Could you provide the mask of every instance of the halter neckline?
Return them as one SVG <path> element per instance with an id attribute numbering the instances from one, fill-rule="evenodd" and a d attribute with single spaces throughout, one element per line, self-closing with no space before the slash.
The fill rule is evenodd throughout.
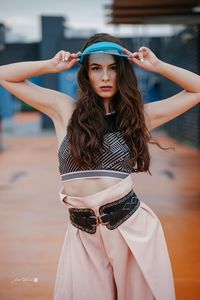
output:
<path id="1" fill-rule="evenodd" d="M 105 115 L 110 115 L 115 113 L 115 111 L 111 111 L 113 112 L 106 113 Z"/>

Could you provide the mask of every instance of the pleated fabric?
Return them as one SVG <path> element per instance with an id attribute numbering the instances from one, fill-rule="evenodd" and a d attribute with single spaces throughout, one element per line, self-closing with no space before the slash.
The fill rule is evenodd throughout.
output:
<path id="1" fill-rule="evenodd" d="M 67 229 L 58 264 L 54 292 L 54 300 L 123 300 L 175 300 L 175 292 L 172 268 L 162 227 L 157 215 L 144 202 L 140 200 L 140 208 L 123 223 L 114 230 L 109 230 L 104 224 L 99 224 L 95 234 L 90 234 L 75 227 L 71 224 L 69 218 L 67 218 Z M 133 188 L 133 174 L 131 174 L 116 184 L 97 193 L 84 197 L 79 197 L 69 196 L 65 194 L 62 187 L 59 192 L 60 199 L 66 208 L 72 207 L 79 208 L 91 208 L 95 210 L 97 215 L 99 206 L 119 199 L 127 194 Z"/>

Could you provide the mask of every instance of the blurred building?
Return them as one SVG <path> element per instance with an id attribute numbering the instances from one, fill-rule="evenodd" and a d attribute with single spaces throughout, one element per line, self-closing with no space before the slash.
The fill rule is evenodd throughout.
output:
<path id="1" fill-rule="evenodd" d="M 116 25 L 123 24 L 127 24 L 131 25 L 136 24 L 142 24 L 145 29 L 145 25 L 154 24 L 163 25 L 161 24 L 187 25 L 186 29 L 179 33 L 169 38 L 162 38 L 159 47 L 152 45 L 152 40 L 149 41 L 150 49 L 157 50 L 156 54 L 162 59 L 177 66 L 183 67 L 200 75 L 200 4 L 200 0 L 139 0 L 128 0 L 124 1 L 118 0 L 113 0 L 112 4 L 106 5 L 105 7 L 107 11 L 107 23 Z M 162 126 L 170 135 L 184 142 L 200 148 L 200 107 L 196 106 L 170 122 Z M 179 87 L 165 78 L 161 77 L 158 81 L 154 81 L 154 85 L 156 84 L 156 89 L 161 99 L 171 96 L 180 91 Z M 148 95 L 152 90 L 147 89 Z"/>
<path id="2" fill-rule="evenodd" d="M 16 62 L 23 61 L 50 59 L 61 49 L 65 49 L 71 52 L 76 52 L 82 50 L 83 45 L 87 37 L 71 36 L 69 28 L 65 28 L 65 18 L 57 16 L 41 16 L 42 38 L 41 42 L 35 43 L 4 43 L 6 50 L 0 51 L 0 65 Z M 124 42 L 127 48 L 133 51 L 142 45 L 146 45 L 152 49 L 158 57 L 170 63 L 181 66 L 200 74 L 199 57 L 200 38 L 199 27 L 195 25 L 192 25 L 187 27 L 180 32 L 171 37 L 147 37 L 121 38 Z M 185 141 L 196 147 L 200 147 L 200 136 L 199 115 L 200 117 L 199 107 L 196 106 L 186 113 L 165 125 L 161 126 L 170 134 L 177 138 Z M 172 95 L 179 91 L 179 87 L 168 81 L 156 74 L 146 72 L 143 70 L 135 67 L 140 89 L 145 102 L 155 101 Z M 78 63 L 74 68 L 66 72 L 55 74 L 48 74 L 41 76 L 29 79 L 39 85 L 64 92 L 75 98 L 77 94 L 77 85 L 76 76 L 78 67 Z M 33 109 L 0 87 L 0 110 L 4 118 L 7 118 L 14 114 L 16 109 L 21 110 Z M 53 122 L 45 115 L 41 114 L 42 122 L 42 128 L 53 128 Z M 0 28 L 0 38 L 5 35 L 5 31 L 1 36 L 1 26 Z M 95 33 L 87 31 L 88 35 Z M 192 127 L 192 133 L 189 131 Z"/>

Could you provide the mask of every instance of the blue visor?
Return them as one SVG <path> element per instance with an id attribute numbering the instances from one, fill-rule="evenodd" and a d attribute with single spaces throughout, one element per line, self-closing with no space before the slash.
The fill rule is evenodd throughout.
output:
<path id="1" fill-rule="evenodd" d="M 82 64 L 84 59 L 87 55 L 94 54 L 110 54 L 119 56 L 123 57 L 128 58 L 128 55 L 123 52 L 124 47 L 116 43 L 110 42 L 97 42 L 86 48 L 79 57 L 80 59 L 79 63 Z"/>

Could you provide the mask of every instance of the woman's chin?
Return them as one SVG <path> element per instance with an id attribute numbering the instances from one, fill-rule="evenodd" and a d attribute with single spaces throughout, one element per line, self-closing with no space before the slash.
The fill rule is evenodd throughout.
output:
<path id="1" fill-rule="evenodd" d="M 99 92 L 98 95 L 102 98 L 111 98 L 115 95 L 113 93 L 109 92 Z"/>

